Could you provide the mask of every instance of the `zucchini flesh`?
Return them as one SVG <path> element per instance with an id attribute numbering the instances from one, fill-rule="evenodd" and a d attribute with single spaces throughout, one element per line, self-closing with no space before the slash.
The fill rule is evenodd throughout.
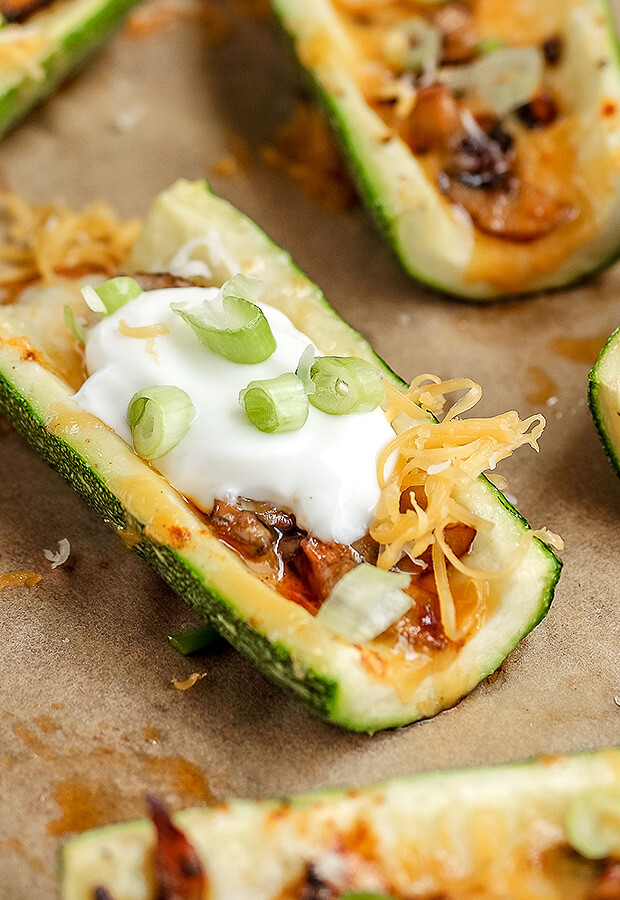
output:
<path id="1" fill-rule="evenodd" d="M 51 6 L 35 13 L 26 20 L 25 26 L 35 26 L 45 40 L 45 45 L 32 53 L 31 63 L 40 67 L 43 76 L 37 77 L 23 68 L 0 69 L 0 135 L 4 132 L 90 56 L 123 21 L 140 0 L 54 0 Z"/>
<path id="2" fill-rule="evenodd" d="M 236 801 L 221 808 L 186 810 L 173 818 L 198 853 L 207 874 L 210 900 L 280 900 L 316 896 L 303 892 L 309 873 L 337 889 L 319 896 L 336 897 L 345 890 L 368 890 L 407 900 L 447 897 L 463 900 L 590 900 L 605 871 L 605 865 L 580 859 L 567 844 L 566 820 L 575 799 L 594 790 L 620 796 L 620 750 L 614 749 L 571 757 L 561 757 L 505 767 L 430 774 L 395 780 L 358 790 L 319 792 L 285 801 L 248 802 Z M 105 827 L 80 836 L 65 844 L 61 856 L 62 900 L 92 900 L 95 887 L 104 887 L 115 900 L 148 900 L 155 897 L 152 826 L 144 821 Z"/>
<path id="3" fill-rule="evenodd" d="M 530 244 L 537 255 L 529 262 L 528 242 L 500 241 L 492 245 L 481 243 L 478 253 L 474 252 L 481 236 L 459 209 L 446 202 L 422 161 L 367 103 L 357 80 L 356 70 L 360 65 L 360 50 L 342 22 L 338 0 L 272 0 L 272 5 L 314 87 L 358 185 L 359 192 L 405 269 L 415 278 L 439 290 L 473 300 L 482 301 L 565 286 L 609 265 L 620 255 L 620 163 L 614 149 L 620 134 L 620 57 L 617 34 L 608 0 L 575 0 L 567 11 L 565 2 L 508 4 L 519 8 L 518 14 L 540 22 L 540 44 L 556 31 L 564 36 L 564 60 L 553 70 L 554 88 L 560 87 L 561 106 L 568 106 L 571 117 L 572 146 L 577 158 L 576 182 L 585 177 L 584 213 L 590 224 L 577 241 L 570 240 L 563 258 L 557 255 L 558 232 L 554 230 L 543 253 L 536 250 L 536 240 Z M 497 6 L 507 23 L 514 20 L 510 10 L 499 0 Z"/>
<path id="4" fill-rule="evenodd" d="M 268 676 L 321 715 L 347 727 L 370 732 L 430 716 L 455 703 L 498 666 L 513 647 L 540 621 L 549 607 L 560 570 L 560 563 L 547 545 L 534 538 L 521 565 L 497 582 L 493 609 L 483 627 L 450 658 L 425 665 L 420 674 L 409 669 L 405 659 L 386 652 L 378 673 L 372 649 L 346 643 L 320 624 L 308 612 L 257 578 L 238 555 L 218 541 L 169 484 L 134 454 L 128 445 L 97 419 L 78 408 L 56 349 L 54 372 L 46 358 L 53 311 L 38 309 L 35 317 L 26 299 L 10 307 L 0 307 L 0 407 L 33 445 L 112 525 L 138 535 L 136 550 L 195 609 Z M 366 341 L 336 315 L 317 288 L 298 271 L 286 253 L 275 246 L 251 221 L 213 194 L 205 183 L 178 182 L 155 201 L 129 263 L 132 270 L 165 271 L 180 246 L 214 228 L 235 255 L 265 282 L 264 301 L 280 308 L 325 354 L 361 356 L 382 366 L 388 379 L 401 383 L 374 354 Z M 470 564 L 495 571 L 509 563 L 528 525 L 486 478 L 479 478 L 460 498 L 478 515 L 494 523 L 492 530 L 475 538 Z M 62 302 L 55 311 L 69 349 L 74 340 L 63 324 Z M 43 292 L 34 301 L 44 303 Z"/>

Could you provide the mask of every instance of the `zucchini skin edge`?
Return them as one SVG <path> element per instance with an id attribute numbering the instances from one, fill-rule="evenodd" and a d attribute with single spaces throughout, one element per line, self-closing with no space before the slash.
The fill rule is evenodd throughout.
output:
<path id="1" fill-rule="evenodd" d="M 107 0 L 90 16 L 63 36 L 56 46 L 52 46 L 47 55 L 40 63 L 46 75 L 41 81 L 25 73 L 21 78 L 4 92 L 0 91 L 0 136 L 10 129 L 16 122 L 24 116 L 42 99 L 53 91 L 72 71 L 80 66 L 121 24 L 130 11 L 139 4 L 142 0 Z"/>
<path id="2" fill-rule="evenodd" d="M 290 653 L 283 645 L 271 642 L 236 613 L 226 598 L 210 589 L 197 572 L 170 546 L 157 543 L 144 533 L 144 524 L 129 515 L 118 498 L 71 447 L 46 429 L 45 424 L 0 370 L 0 412 L 7 417 L 35 451 L 62 476 L 87 503 L 109 524 L 117 530 L 130 529 L 140 534 L 140 539 L 133 548 L 185 602 L 217 629 L 236 649 L 249 658 L 272 682 L 292 693 L 320 716 L 329 719 L 336 704 L 338 684 L 309 671 L 301 678 L 294 670 Z"/>
<path id="3" fill-rule="evenodd" d="M 616 473 L 620 478 L 620 455 L 603 423 L 603 416 L 601 408 L 601 390 L 602 386 L 599 380 L 600 371 L 606 351 L 620 338 L 620 328 L 617 328 L 610 336 L 602 348 L 595 364 L 589 374 L 588 393 L 588 403 L 595 427 L 604 450 Z"/>

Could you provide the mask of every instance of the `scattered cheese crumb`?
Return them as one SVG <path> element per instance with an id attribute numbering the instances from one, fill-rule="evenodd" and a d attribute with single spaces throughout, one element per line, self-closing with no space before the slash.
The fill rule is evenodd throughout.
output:
<path id="1" fill-rule="evenodd" d="M 115 115 L 112 121 L 113 126 L 121 133 L 126 133 L 132 130 L 144 116 L 146 112 L 146 107 L 144 103 L 136 103 L 126 109 L 119 112 Z"/>
<path id="2" fill-rule="evenodd" d="M 542 528 L 533 531 L 532 534 L 553 548 L 558 551 L 562 551 L 565 545 L 563 539 L 557 534 L 546 528 Z"/>
<path id="3" fill-rule="evenodd" d="M 92 203 L 81 211 L 75 211 L 61 202 L 38 206 L 29 204 L 14 194 L 3 191 L 0 195 L 0 218 L 5 229 L 4 239 L 0 245 L 0 286 L 8 289 L 19 288 L 30 282 L 41 280 L 48 284 L 54 283 L 62 276 L 79 276 L 94 272 L 115 275 L 128 255 L 142 226 L 139 220 L 120 221 L 111 207 L 103 202 Z"/>
<path id="4" fill-rule="evenodd" d="M 226 136 L 226 142 L 229 152 L 216 160 L 210 165 L 209 170 L 211 175 L 229 178 L 241 177 L 245 176 L 249 173 L 251 165 L 251 154 L 248 142 L 241 135 L 231 132 Z"/>
<path id="5" fill-rule="evenodd" d="M 206 677 L 207 673 L 194 673 L 184 680 L 180 680 L 175 677 L 172 678 L 171 682 L 175 689 L 182 691 L 188 690 L 196 684 L 200 680 Z"/>
<path id="6" fill-rule="evenodd" d="M 64 564 L 68 560 L 70 553 L 70 543 L 68 539 L 64 538 L 58 542 L 58 551 L 55 552 L 44 548 L 43 553 L 46 559 L 50 561 L 52 569 L 54 569 Z"/>

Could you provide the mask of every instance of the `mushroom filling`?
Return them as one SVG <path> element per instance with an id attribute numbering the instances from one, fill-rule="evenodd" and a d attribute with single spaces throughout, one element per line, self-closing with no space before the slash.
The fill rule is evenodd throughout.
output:
<path id="1" fill-rule="evenodd" d="M 509 46 L 487 34 L 479 2 L 451 2 L 441 5 L 390 0 L 384 2 L 337 0 L 338 9 L 362 56 L 356 77 L 368 103 L 396 135 L 405 141 L 448 201 L 466 211 L 476 230 L 504 241 L 530 243 L 577 219 L 581 211 L 579 198 L 566 183 L 551 184 L 533 158 L 547 151 L 536 149 L 543 132 L 554 142 L 555 129 L 566 118 L 551 75 L 563 60 L 564 42 L 559 34 L 549 34 L 536 46 Z M 561 140 L 550 152 L 565 164 Z"/>

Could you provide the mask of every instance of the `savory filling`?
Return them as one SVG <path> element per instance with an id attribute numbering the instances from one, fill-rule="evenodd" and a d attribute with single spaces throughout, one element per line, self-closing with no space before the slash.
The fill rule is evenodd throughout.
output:
<path id="1" fill-rule="evenodd" d="M 405 658 L 457 649 L 483 625 L 495 607 L 494 583 L 518 567 L 528 549 L 533 532 L 525 532 L 498 570 L 479 569 L 471 557 L 477 533 L 490 530 L 492 524 L 471 512 L 460 497 L 474 479 L 526 442 L 535 448 L 545 420 L 538 416 L 522 422 L 515 412 L 489 419 L 459 419 L 481 397 L 480 387 L 465 379 L 443 382 L 431 375 L 418 378 L 405 394 L 386 382 L 374 366 L 360 358 L 322 356 L 283 314 L 261 301 L 262 283 L 238 274 L 219 288 L 194 286 L 172 275 L 121 277 L 81 291 L 88 304 L 102 319 L 93 327 L 84 327 L 71 308 L 66 310 L 67 323 L 85 347 L 87 378 L 76 395 L 76 403 L 108 424 L 164 475 L 191 503 L 221 541 L 241 555 L 253 572 L 347 640 L 390 650 Z M 461 394 L 439 422 L 431 418 L 445 410 L 447 393 Z M 183 249 L 173 269 L 196 268 Z M 212 236 L 204 239 L 217 248 Z"/>
<path id="2" fill-rule="evenodd" d="M 0 0 L 0 13 L 6 22 L 13 23 L 22 23 L 33 13 L 38 10 L 50 5 L 55 0 Z"/>
<path id="3" fill-rule="evenodd" d="M 219 540 L 238 553 L 256 576 L 350 642 L 373 645 L 362 661 L 379 673 L 385 654 L 395 654 L 412 666 L 412 680 L 431 657 L 446 666 L 462 645 L 488 620 L 501 597 L 501 582 L 523 561 L 535 532 L 504 534 L 490 556 L 483 548 L 494 523 L 473 512 L 466 493 L 481 473 L 490 470 L 525 442 L 535 449 L 545 421 L 538 415 L 523 422 L 514 411 L 492 418 L 461 418 L 481 397 L 481 389 L 470 380 L 419 376 L 406 391 L 398 389 L 371 363 L 355 357 L 324 357 L 282 312 L 262 301 L 263 284 L 239 273 L 241 266 L 214 228 L 180 248 L 169 265 L 173 274 L 81 280 L 89 272 L 115 273 L 134 240 L 138 222 L 119 223 L 101 204 L 78 214 L 61 207 L 31 208 L 14 197 L 5 197 L 11 220 L 8 243 L 0 249 L 5 305 L 0 308 L 7 327 L 25 355 L 49 369 L 75 390 L 75 401 L 119 434 L 176 488 Z M 74 413 L 51 417 L 50 428 L 58 433 L 75 427 Z M 177 537 L 152 523 L 158 541 Z M 275 284 L 264 289 L 273 298 Z"/>
<path id="4" fill-rule="evenodd" d="M 560 32 L 542 35 L 537 43 L 512 45 L 494 34 L 495 18 L 487 13 L 490 4 L 475 0 L 441 3 L 410 0 L 337 0 L 336 6 L 362 57 L 355 75 L 368 103 L 408 146 L 447 200 L 465 211 L 478 232 L 509 243 L 533 243 L 578 219 L 587 211 L 573 171 L 575 153 L 566 130 L 571 120 L 553 74 L 563 61 L 564 39 Z M 562 177 L 547 177 L 550 169 Z"/>
<path id="5" fill-rule="evenodd" d="M 322 541 L 299 528 L 293 515 L 268 504 L 241 498 L 234 504 L 217 499 L 208 521 L 217 537 L 244 557 L 286 597 L 316 615 L 341 579 L 362 563 L 377 566 L 380 546 L 369 534 L 351 545 Z M 411 581 L 404 591 L 411 598 L 411 606 L 407 613 L 397 619 L 385 632 L 385 642 L 419 652 L 445 649 L 449 642 L 443 627 L 433 567 L 432 553 L 429 547 L 414 564 L 408 556 L 401 557 L 392 571 L 407 573 Z M 475 536 L 475 529 L 463 524 L 451 524 L 446 530 L 446 541 L 459 560 L 467 554 Z"/>

